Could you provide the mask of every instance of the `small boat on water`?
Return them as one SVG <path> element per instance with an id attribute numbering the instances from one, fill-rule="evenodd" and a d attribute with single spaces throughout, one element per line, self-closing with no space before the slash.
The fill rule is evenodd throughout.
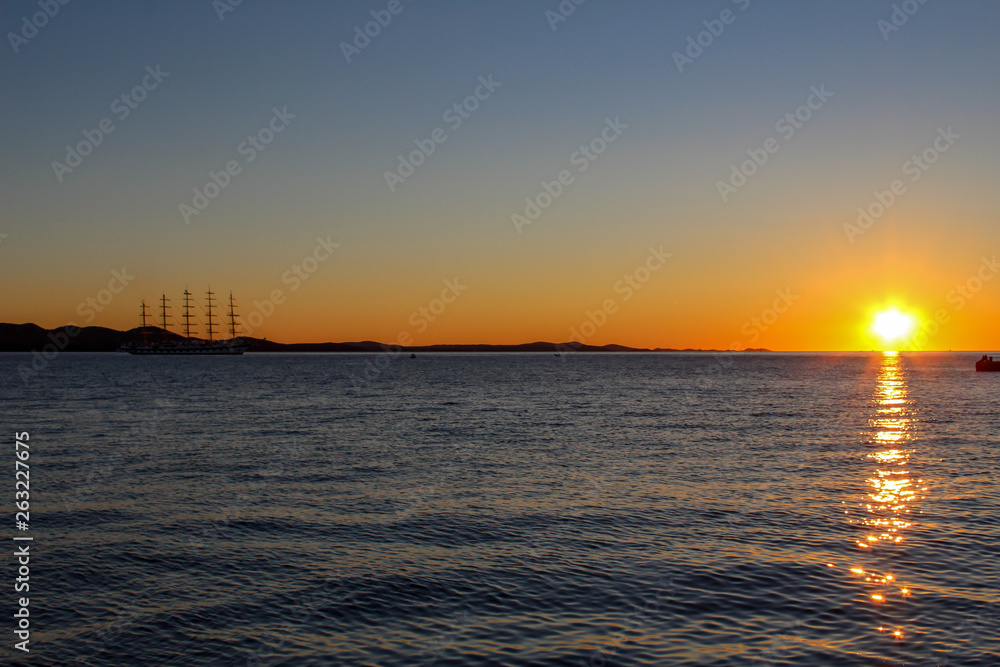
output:
<path id="1" fill-rule="evenodd" d="M 208 340 L 191 336 L 191 293 L 185 288 L 183 321 L 184 338 L 177 340 L 148 341 L 147 316 L 148 307 L 143 300 L 141 305 L 142 331 L 143 338 L 142 342 L 129 342 L 122 345 L 119 350 L 135 355 L 242 355 L 250 346 L 250 341 L 237 335 L 235 303 L 231 292 L 229 297 L 230 307 L 228 313 L 231 337 L 224 340 L 214 340 L 216 322 L 213 315 L 214 293 L 209 289 L 207 293 L 207 319 L 206 332 Z M 165 295 L 161 295 L 161 320 L 163 332 L 170 333 L 167 324 L 168 300 Z"/>
<path id="2" fill-rule="evenodd" d="M 975 367 L 976 371 L 985 372 L 1000 372 L 1000 361 L 994 361 L 993 357 L 984 354 L 982 358 L 976 362 Z"/>

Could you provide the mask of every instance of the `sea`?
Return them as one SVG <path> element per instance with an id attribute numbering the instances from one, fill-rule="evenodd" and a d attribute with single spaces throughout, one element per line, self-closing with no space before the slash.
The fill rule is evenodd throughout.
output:
<path id="1" fill-rule="evenodd" d="M 885 353 L 787 353 L 341 354 L 249 354 L 237 357 L 133 357 L 122 353 L 0 354 L 0 402 L 6 447 L 2 660 L 9 665 L 412 665 L 420 666 L 607 665 L 1000 665 L 1000 373 L 974 373 L 975 353 Z M 14 500 L 17 451 L 29 451 L 30 517 L 17 529 Z M 20 597 L 29 599 L 29 654 L 16 647 Z M 21 567 L 30 569 L 27 592 L 14 592 Z M 12 554 L 29 544 L 29 565 Z"/>

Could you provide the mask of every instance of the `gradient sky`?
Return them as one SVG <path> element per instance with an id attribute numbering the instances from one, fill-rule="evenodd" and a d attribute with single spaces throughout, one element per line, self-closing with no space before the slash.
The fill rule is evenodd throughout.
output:
<path id="1" fill-rule="evenodd" d="M 69 321 L 124 329 L 137 326 L 140 300 L 155 301 L 164 291 L 176 306 L 184 290 L 234 292 L 244 317 L 263 310 L 252 335 L 285 342 L 371 340 L 394 342 L 405 332 L 418 344 L 565 341 L 580 331 L 583 342 L 651 347 L 764 347 L 791 350 L 871 349 L 870 321 L 876 311 L 892 305 L 941 324 L 914 348 L 994 350 L 1000 323 L 1000 283 L 989 260 L 997 254 L 1000 139 L 1000 4 L 992 1 L 894 3 L 916 10 L 897 30 L 882 34 L 895 9 L 890 1 L 586 2 L 553 30 L 545 11 L 558 12 L 558 1 L 457 2 L 401 1 L 402 10 L 348 63 L 341 46 L 390 2 L 270 2 L 246 0 L 220 17 L 211 0 L 143 3 L 72 1 L 15 49 L 10 40 L 40 8 L 36 0 L 0 4 L 2 199 L 0 222 L 1 321 L 57 326 Z M 188 225 L 178 209 L 233 159 L 242 170 Z M 448 138 L 392 192 L 383 175 L 440 127 Z M 106 117 L 115 127 L 60 183 L 52 166 Z M 771 136 L 779 149 L 724 202 L 717 186 Z M 566 168 L 574 179 L 538 218 L 518 232 L 512 219 Z M 267 125 L 276 107 L 296 116 L 250 163 L 238 146 Z M 582 173 L 571 157 L 616 118 L 628 127 Z M 491 76 L 500 85 L 454 130 L 442 115 Z M 898 178 L 906 190 L 859 236 L 844 231 Z M 123 119 L 111 106 L 155 67 L 169 74 Z M 833 93 L 789 138 L 775 124 L 807 102 L 812 86 Z M 903 165 L 949 129 L 957 137 L 915 181 Z M 341 244 L 303 281 L 286 272 L 314 253 L 318 237 Z M 98 313 L 86 306 L 123 266 L 134 278 Z M 679 72 L 674 56 L 707 27 L 724 30 Z M 630 295 L 624 283 L 660 247 L 672 256 Z M 448 304 L 435 301 L 455 278 L 465 288 Z M 271 313 L 265 302 L 276 289 L 284 299 Z M 712 23 L 726 9 L 731 24 Z"/>

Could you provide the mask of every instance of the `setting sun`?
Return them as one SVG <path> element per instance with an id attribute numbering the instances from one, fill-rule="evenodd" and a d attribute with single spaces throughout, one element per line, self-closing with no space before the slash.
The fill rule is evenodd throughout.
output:
<path id="1" fill-rule="evenodd" d="M 894 309 L 879 313 L 876 317 L 873 327 L 874 331 L 886 342 L 890 342 L 903 338 L 912 332 L 914 328 L 915 322 L 914 317 L 902 313 Z"/>

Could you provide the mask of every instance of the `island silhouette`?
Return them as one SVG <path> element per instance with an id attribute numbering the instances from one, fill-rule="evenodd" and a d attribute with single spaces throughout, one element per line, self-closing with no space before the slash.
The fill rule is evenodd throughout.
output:
<path id="1" fill-rule="evenodd" d="M 30 323 L 20 324 L 0 323 L 0 352 L 37 352 L 43 354 L 62 351 L 77 352 L 115 352 L 125 343 L 140 340 L 143 336 L 162 341 L 183 341 L 184 337 L 156 326 L 138 327 L 124 331 L 97 326 L 77 327 L 70 325 L 49 329 Z M 446 344 L 401 346 L 372 341 L 343 342 L 299 343 L 288 344 L 250 337 L 242 337 L 251 342 L 248 352 L 359 352 L 366 353 L 396 351 L 405 352 L 599 352 L 716 352 L 728 350 L 685 348 L 638 348 L 614 344 L 590 345 L 574 341 L 557 343 L 542 341 L 518 344 Z M 746 352 L 767 352 L 766 348 L 745 348 Z"/>

